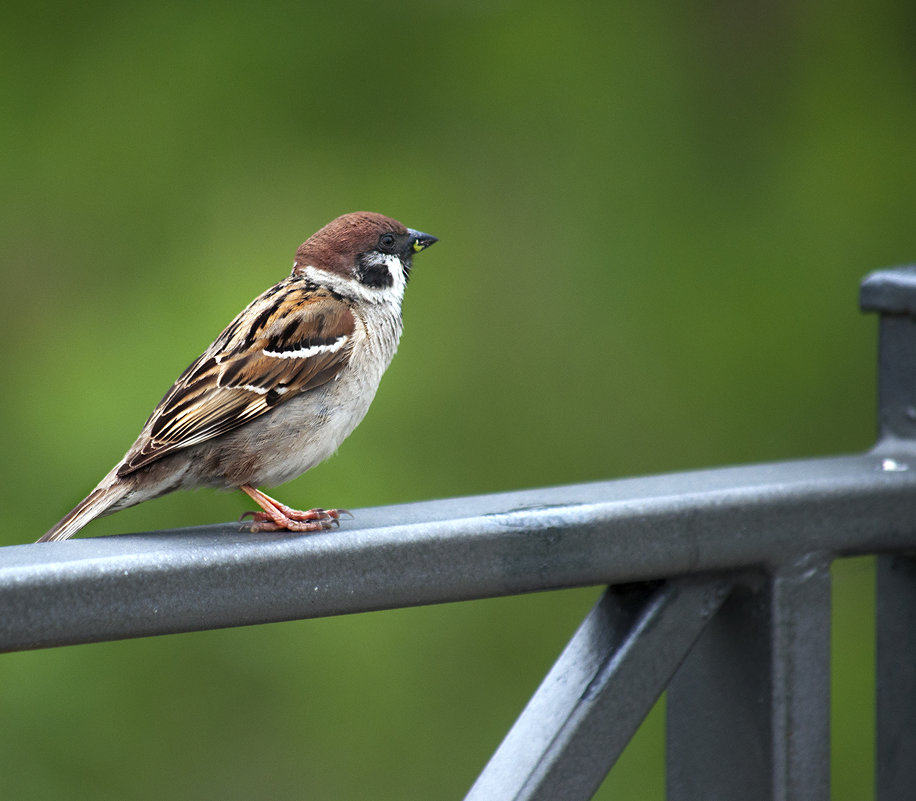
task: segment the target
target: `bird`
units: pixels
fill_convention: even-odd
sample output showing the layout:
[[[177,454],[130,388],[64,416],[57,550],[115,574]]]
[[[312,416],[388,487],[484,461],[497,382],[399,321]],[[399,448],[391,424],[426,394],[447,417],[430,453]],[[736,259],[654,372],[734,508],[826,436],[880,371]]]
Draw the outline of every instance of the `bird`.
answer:
[[[252,531],[316,532],[336,526],[345,510],[318,508],[302,511],[290,508],[259,490],[292,480],[331,456],[365,416],[384,373],[396,353],[402,330],[402,302],[415,255],[439,240],[376,212],[353,212],[336,218],[308,238],[297,250],[291,274],[255,298],[183,372],[155,408],[135,441],[121,460],[86,497],[37,541],[66,540],[94,519],[180,489],[211,487],[243,490],[260,508],[248,524]]]

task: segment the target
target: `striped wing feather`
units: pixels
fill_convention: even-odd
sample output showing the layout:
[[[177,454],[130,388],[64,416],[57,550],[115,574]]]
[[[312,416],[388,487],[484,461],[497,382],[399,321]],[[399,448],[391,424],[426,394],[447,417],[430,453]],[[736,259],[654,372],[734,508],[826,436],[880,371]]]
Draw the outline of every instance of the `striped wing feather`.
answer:
[[[349,361],[356,321],[347,304],[327,293],[304,287],[301,279],[290,278],[260,296],[227,327],[217,340],[182,374],[154,411],[139,438],[126,457],[117,475],[125,476],[166,455],[232,431],[291,398],[330,381]]]

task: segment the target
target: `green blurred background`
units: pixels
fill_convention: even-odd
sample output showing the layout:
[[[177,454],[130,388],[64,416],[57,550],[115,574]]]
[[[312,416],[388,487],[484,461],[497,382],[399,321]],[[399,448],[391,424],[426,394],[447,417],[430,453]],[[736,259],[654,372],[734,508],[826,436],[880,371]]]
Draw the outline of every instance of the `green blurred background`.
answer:
[[[406,334],[369,416],[334,459],[277,493],[292,505],[364,506],[727,464],[863,450],[874,438],[875,323],[857,312],[857,282],[868,270],[916,258],[916,10],[896,2],[549,3],[512,1],[343,2],[6,4],[0,27],[0,117],[5,391],[2,395],[4,545],[33,541],[84,495],[122,455],[171,381],[249,299],[287,274],[297,244],[328,220],[349,210],[374,209],[439,236],[442,242],[418,260],[405,305]],[[19,654],[0,657],[0,775],[5,797],[21,799],[444,799],[461,797],[599,591],[584,590]],[[834,799],[871,798],[873,564],[862,558],[835,567]],[[204,492],[173,495],[91,524],[87,536],[232,520],[250,505],[244,495]],[[601,798],[663,798],[663,714],[657,707],[599,793]]]

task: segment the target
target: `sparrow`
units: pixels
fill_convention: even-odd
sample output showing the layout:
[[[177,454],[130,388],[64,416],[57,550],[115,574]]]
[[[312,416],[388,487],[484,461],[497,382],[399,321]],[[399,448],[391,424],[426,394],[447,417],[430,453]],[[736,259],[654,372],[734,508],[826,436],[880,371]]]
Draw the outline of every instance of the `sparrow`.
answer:
[[[402,331],[402,300],[410,275],[413,256],[439,240],[377,213],[357,212],[338,217],[305,241],[297,251],[291,274],[252,301],[180,376],[153,411],[134,444],[88,496],[40,538],[39,542],[67,539],[93,519],[181,489],[212,487],[243,490],[260,508],[249,524],[254,531],[320,532],[338,523],[343,509],[294,510],[265,494],[258,486],[273,487],[293,479],[328,458],[363,419],[397,348]]]

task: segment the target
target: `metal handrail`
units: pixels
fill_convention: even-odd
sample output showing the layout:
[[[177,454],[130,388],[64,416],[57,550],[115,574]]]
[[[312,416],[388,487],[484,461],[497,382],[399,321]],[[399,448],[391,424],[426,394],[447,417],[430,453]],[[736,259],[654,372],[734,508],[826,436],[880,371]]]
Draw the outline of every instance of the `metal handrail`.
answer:
[[[232,524],[0,548],[0,650],[9,651],[500,596],[546,589],[652,580],[699,572],[739,570],[795,561],[812,552],[848,555],[916,548],[916,452],[899,451],[894,456],[871,454],[727,468],[358,510],[339,530],[304,537],[285,534],[249,534]]]

